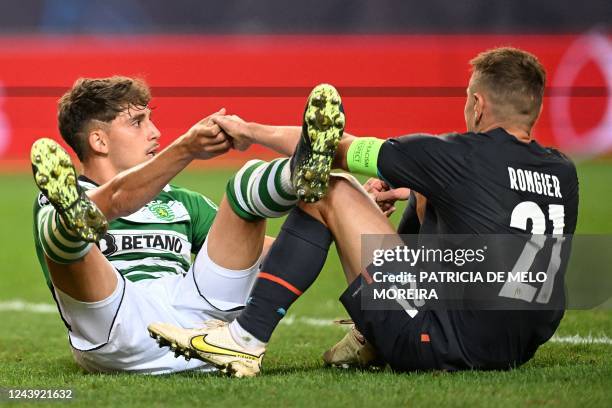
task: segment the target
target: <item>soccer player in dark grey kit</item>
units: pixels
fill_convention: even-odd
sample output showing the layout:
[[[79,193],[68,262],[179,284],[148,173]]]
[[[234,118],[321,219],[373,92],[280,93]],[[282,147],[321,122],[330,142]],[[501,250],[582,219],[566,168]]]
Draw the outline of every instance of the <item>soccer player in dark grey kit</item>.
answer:
[[[369,285],[361,271],[361,234],[393,234],[393,229],[384,216],[359,189],[343,180],[333,180],[326,197],[315,204],[302,203],[294,212],[273,246],[246,308],[233,323],[210,324],[202,330],[169,330],[162,324],[157,332],[180,349],[231,372],[236,365],[250,367],[250,375],[257,374],[266,342],[289,306],[309,285],[319,273],[308,264],[322,265],[316,257],[325,257],[332,236],[336,243],[349,286],[340,299],[357,327],[325,355],[326,362],[368,365],[376,357],[396,370],[461,369],[505,369],[518,366],[529,360],[538,348],[553,335],[563,315],[562,308],[530,310],[526,307],[509,310],[422,310],[412,316],[402,310],[363,310],[358,288]],[[335,167],[380,178],[392,188],[407,187],[419,193],[422,212],[420,234],[555,234],[573,234],[577,223],[578,183],[575,167],[568,158],[556,150],[542,146],[532,137],[532,129],[541,112],[545,83],[545,71],[535,56],[514,48],[497,48],[482,53],[471,61],[473,71],[469,82],[464,113],[468,132],[434,136],[419,134],[386,140],[345,136],[335,152]],[[229,118],[220,118],[215,120],[231,138],[262,143],[271,130],[261,125],[240,123]],[[494,287],[500,296],[524,303],[542,303],[542,288],[522,282],[524,290],[508,292],[502,283]],[[561,238],[557,253],[542,251],[541,255],[551,257],[551,265],[565,268],[571,246]],[[557,274],[551,290],[563,291],[563,274]],[[287,128],[282,137],[298,137],[294,130]],[[301,253],[308,253],[307,261],[295,255],[296,248]],[[302,137],[297,148],[306,148]],[[384,201],[385,191],[377,193]]]

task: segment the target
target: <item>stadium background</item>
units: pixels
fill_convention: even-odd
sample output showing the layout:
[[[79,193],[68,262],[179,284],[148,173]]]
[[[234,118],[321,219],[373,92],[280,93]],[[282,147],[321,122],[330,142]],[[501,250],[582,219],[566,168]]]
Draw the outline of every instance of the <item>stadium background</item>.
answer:
[[[27,159],[31,143],[41,136],[59,139],[55,117],[56,99],[80,76],[96,77],[117,74],[143,77],[153,88],[155,115],[164,146],[202,117],[222,107],[247,119],[272,124],[299,124],[305,96],[319,81],[335,84],[343,95],[347,116],[347,131],[358,135],[395,136],[416,131],[438,133],[464,129],[463,109],[469,59],[482,50],[501,45],[518,46],[536,54],[547,68],[549,84],[535,137],[544,144],[558,146],[577,160],[581,186],[580,233],[612,233],[611,205],[612,91],[612,4],[608,1],[449,1],[346,0],[287,2],[283,1],[109,0],[103,3],[72,0],[25,0],[0,3],[0,212],[4,217],[0,246],[0,387],[75,388],[77,405],[189,403],[193,402],[304,405],[332,405],[356,403],[483,405],[612,405],[611,315],[609,311],[569,312],[559,331],[557,340],[546,345],[526,367],[510,373],[483,373],[394,375],[390,373],[337,373],[322,369],[317,356],[344,333],[328,323],[344,314],[335,299],[344,285],[334,253],[314,288],[296,304],[274,338],[266,362],[267,376],[243,382],[193,375],[148,379],[120,376],[83,375],[71,360],[64,332],[35,260],[31,234],[31,204],[35,194]],[[176,181],[219,200],[232,169],[249,157],[273,157],[272,152],[258,148],[195,164]],[[270,222],[269,233],[277,232],[280,221]]]

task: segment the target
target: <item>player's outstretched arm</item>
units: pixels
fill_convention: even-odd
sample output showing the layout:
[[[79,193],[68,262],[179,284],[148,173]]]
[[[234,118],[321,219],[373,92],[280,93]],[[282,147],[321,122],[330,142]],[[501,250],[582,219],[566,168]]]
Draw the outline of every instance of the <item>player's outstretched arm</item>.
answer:
[[[241,151],[245,150],[252,144],[258,144],[269,148],[280,154],[287,156],[293,155],[301,134],[302,128],[298,126],[279,126],[267,125],[254,122],[246,122],[236,115],[229,115],[225,116],[215,116],[213,119],[214,123],[218,124],[221,128],[232,140],[234,148]],[[345,137],[354,137],[345,133]]]
[[[217,116],[212,119],[232,140],[233,147],[238,150],[243,151],[253,144],[257,144],[262,145],[271,149],[278,153],[288,156],[292,155],[300,136],[301,128],[296,126],[279,126],[265,125],[253,122],[246,122],[236,115],[228,115],[224,116]]]
[[[98,188],[87,192],[109,221],[132,213],[143,206],[157,195],[167,183],[195,159],[209,159],[227,152],[231,146],[226,135],[219,126],[212,123],[206,118],[192,127],[192,128],[153,158],[146,162],[120,173],[112,179]]]

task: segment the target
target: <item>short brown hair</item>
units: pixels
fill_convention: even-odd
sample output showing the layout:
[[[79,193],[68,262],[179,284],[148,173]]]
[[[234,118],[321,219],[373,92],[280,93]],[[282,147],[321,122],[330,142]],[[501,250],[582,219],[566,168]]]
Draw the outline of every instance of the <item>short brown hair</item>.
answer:
[[[498,111],[503,109],[504,114],[525,117],[528,124],[532,126],[537,118],[541,108],[546,79],[546,74],[544,68],[533,54],[519,49],[508,47],[502,47],[484,51],[469,62],[475,75],[474,82],[478,87],[482,86],[487,94],[493,99],[494,106]]]
[[[143,80],[119,76],[95,79],[89,78],[79,78],[74,84],[72,88],[59,99],[58,106],[58,124],[60,133],[69,146],[73,149],[82,162],[87,152],[87,133],[93,120],[109,123],[122,111],[130,107],[147,106],[151,98],[150,90]]]

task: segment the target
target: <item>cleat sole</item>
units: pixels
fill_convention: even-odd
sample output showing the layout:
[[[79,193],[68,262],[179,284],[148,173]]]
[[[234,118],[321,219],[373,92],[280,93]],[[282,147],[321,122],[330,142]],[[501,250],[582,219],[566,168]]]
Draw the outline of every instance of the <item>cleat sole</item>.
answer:
[[[233,361],[225,363],[218,363],[207,358],[196,351],[193,351],[178,344],[172,343],[165,338],[162,333],[155,331],[154,329],[148,328],[149,335],[157,341],[159,348],[166,347],[170,347],[170,351],[174,351],[174,357],[177,358],[182,355],[187,362],[193,358],[194,358],[205,362],[218,369],[221,374],[231,377],[240,378],[257,376],[257,374],[248,367],[237,361]]]
[[[106,231],[108,227],[107,219],[95,205],[81,190],[77,183],[77,176],[76,171],[67,152],[54,141],[50,139],[43,138],[36,141],[33,145],[31,151],[31,160],[35,183],[39,189],[49,200],[61,216],[69,230],[86,242],[97,242]]]
[[[334,156],[339,142],[344,131],[345,117],[341,107],[341,97],[333,86],[326,84],[321,84],[314,88],[309,97],[304,115],[304,123],[308,127],[304,135],[309,138],[311,149],[310,153],[294,168],[293,183],[299,200],[309,203],[319,201],[327,193],[329,182],[329,174],[332,168]]]

